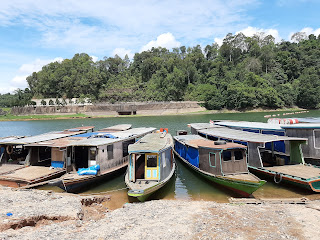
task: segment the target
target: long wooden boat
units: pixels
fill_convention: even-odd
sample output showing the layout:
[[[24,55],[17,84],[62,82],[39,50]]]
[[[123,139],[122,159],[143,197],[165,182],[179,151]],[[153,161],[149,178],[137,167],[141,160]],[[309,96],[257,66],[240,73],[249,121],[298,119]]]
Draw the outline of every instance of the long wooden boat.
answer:
[[[171,135],[165,131],[163,132],[151,133],[142,138],[136,143],[129,146],[129,152],[130,160],[127,172],[125,176],[125,180],[126,184],[129,189],[128,196],[137,198],[142,202],[146,200],[155,192],[166,184],[171,179],[174,174],[176,166],[173,156],[173,140]]]
[[[232,190],[242,196],[247,197],[263,185],[265,184],[265,181],[260,179],[249,172],[248,169],[246,159],[246,146],[239,144],[222,141],[214,142],[197,135],[183,135],[174,137],[175,143],[175,153],[183,163],[203,177],[210,181]]]
[[[134,143],[143,136],[156,130],[155,128],[135,128],[116,131],[114,126],[109,133],[106,129],[91,133],[81,134],[75,136],[44,143],[42,145],[46,144],[52,148],[52,151],[57,153],[55,161],[61,163],[67,171],[67,173],[56,179],[48,183],[50,185],[55,185],[68,192],[79,192],[93,184],[101,183],[105,180],[125,172],[128,165],[128,146]]]
[[[51,179],[59,177],[67,172],[61,165],[57,166],[54,161],[51,161],[51,152],[46,146],[42,146],[41,143],[45,141],[52,141],[74,135],[86,133],[90,131],[95,127],[92,126],[81,127],[68,129],[61,131],[50,132],[38,135],[27,137],[9,137],[0,139],[0,185],[12,187],[22,187],[34,185]],[[27,146],[30,144],[35,144],[35,143],[39,144],[37,148],[31,148]]]
[[[248,167],[251,172],[267,179],[271,179],[276,183],[286,183],[316,192],[320,192],[320,168],[316,166],[305,163],[301,146],[301,144],[307,144],[307,138],[290,137],[286,136],[268,135],[232,129],[220,126],[216,127],[212,126],[211,128],[205,129],[198,129],[197,132],[203,136],[210,139],[216,139],[242,143],[248,146]],[[276,146],[279,142],[289,150],[289,153],[280,152],[275,150]],[[267,143],[269,147],[267,149]]]

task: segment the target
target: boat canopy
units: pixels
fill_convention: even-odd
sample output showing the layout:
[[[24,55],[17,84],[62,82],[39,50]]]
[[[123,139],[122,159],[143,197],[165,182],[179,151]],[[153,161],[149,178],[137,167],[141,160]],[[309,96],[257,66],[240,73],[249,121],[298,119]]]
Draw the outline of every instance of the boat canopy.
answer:
[[[157,153],[172,146],[172,144],[171,135],[165,132],[158,132],[160,133],[155,133],[149,134],[140,139],[137,143],[131,145],[130,144],[128,149],[129,153],[142,152],[152,152]]]
[[[79,146],[95,146],[106,145],[132,138],[133,137],[138,137],[154,131],[157,128],[135,128],[120,132],[116,132],[112,133],[112,138],[104,138],[100,137],[96,138],[90,136],[95,136],[98,134],[104,134],[106,135],[111,133],[95,132],[87,133],[83,134],[79,134],[74,136],[58,139],[40,142],[26,145],[27,147],[40,146],[58,147]]]
[[[206,135],[213,136],[220,138],[232,140],[236,140],[246,142],[261,143],[265,143],[279,141],[298,141],[307,142],[307,138],[290,137],[284,136],[275,135],[271,135],[256,133],[232,129],[225,127],[224,128],[218,127],[219,128],[215,128],[205,129],[199,130],[199,133]]]
[[[282,130],[281,126],[283,125],[268,123],[256,122],[238,121],[223,121],[221,122],[215,122],[216,125],[229,127],[234,128],[241,128],[246,129],[246,128],[250,129],[269,130]]]

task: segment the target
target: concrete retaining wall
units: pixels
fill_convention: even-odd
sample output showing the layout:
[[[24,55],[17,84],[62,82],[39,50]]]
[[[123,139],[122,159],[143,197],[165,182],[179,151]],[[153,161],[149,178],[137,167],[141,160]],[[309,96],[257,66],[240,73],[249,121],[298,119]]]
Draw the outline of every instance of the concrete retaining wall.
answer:
[[[90,105],[76,106],[39,106],[17,107],[13,107],[11,111],[12,115],[34,115],[39,114],[43,115],[56,114],[68,114],[83,113],[89,115],[95,116],[102,115],[119,115],[128,114],[151,115],[160,115],[165,114],[184,113],[202,111],[206,109],[202,107],[196,102],[186,101],[184,102],[145,102],[123,103],[109,104],[111,103],[102,103]]]

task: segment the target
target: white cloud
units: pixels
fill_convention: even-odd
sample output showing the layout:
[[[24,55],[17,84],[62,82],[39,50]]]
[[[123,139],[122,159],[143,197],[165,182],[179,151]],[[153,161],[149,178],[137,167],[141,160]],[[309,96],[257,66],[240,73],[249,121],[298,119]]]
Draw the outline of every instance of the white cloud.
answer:
[[[149,42],[149,43],[142,47],[140,51],[145,51],[149,50],[153,47],[161,47],[166,48],[169,50],[173,49],[171,48],[180,47],[181,45],[181,43],[176,40],[172,33],[167,32],[169,33],[165,33],[158,36],[156,40],[153,40]]]
[[[214,42],[218,44],[220,46],[221,46],[223,42],[223,38],[214,38]]]
[[[112,52],[112,56],[113,56],[117,55],[123,59],[126,56],[124,55],[128,55],[129,59],[132,59],[134,55],[135,54],[131,52],[133,51],[123,48],[117,48]]]
[[[135,1],[125,0],[120,2],[96,0],[89,1],[59,0],[54,1],[44,0],[40,1],[28,0],[11,0],[9,1],[0,1],[0,26],[16,25],[29,27],[40,34],[38,43],[43,47],[64,49],[74,52],[87,52],[91,54],[110,54],[115,48],[123,48],[138,51],[142,43],[146,43],[155,36],[165,32],[173,33],[178,41],[184,40],[184,45],[197,44],[202,39],[210,38],[214,35],[220,37],[227,31],[233,32],[247,24],[249,18],[246,14],[246,7],[256,5],[259,0],[234,0],[230,1],[218,0],[209,0],[195,1],[191,0],[179,1],[164,0],[159,2],[139,0]]]
[[[4,91],[10,90],[11,93],[13,90],[18,88],[23,89],[29,86],[28,85],[26,79],[26,78],[34,72],[37,72],[41,70],[43,66],[44,66],[52,62],[56,62],[56,61],[60,62],[64,60],[62,59],[64,58],[58,57],[57,58],[49,60],[39,59],[37,59],[30,63],[22,64],[17,73],[11,80],[9,84],[9,87],[5,88],[3,88],[3,92]],[[2,91],[1,88],[0,91]]]
[[[91,57],[93,62],[97,62],[98,58],[98,57],[91,55],[93,56],[89,56]]]
[[[246,36],[249,37],[251,37],[258,33],[264,33],[265,36],[270,35],[271,35],[275,38],[275,42],[280,42],[281,40],[281,38],[279,34],[278,30],[274,29],[265,29],[259,28],[248,26],[248,27],[237,32],[235,33],[237,34],[241,32]]]
[[[310,34],[314,34],[316,37],[320,35],[320,28],[316,29],[314,29],[310,27],[305,27],[307,28],[304,28],[299,31],[296,32],[303,32],[307,35],[305,36],[309,36]],[[290,42],[291,38],[295,32],[291,32],[288,37],[288,38]]]

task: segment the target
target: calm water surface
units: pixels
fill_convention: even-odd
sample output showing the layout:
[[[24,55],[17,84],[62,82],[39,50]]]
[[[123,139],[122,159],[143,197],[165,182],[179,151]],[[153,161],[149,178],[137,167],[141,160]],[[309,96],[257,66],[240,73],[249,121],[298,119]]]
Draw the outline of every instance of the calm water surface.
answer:
[[[198,122],[207,122],[210,120],[232,120],[255,121],[265,122],[268,120],[263,115],[274,114],[279,114],[281,118],[283,112],[264,112],[262,113],[233,113],[188,115],[166,116],[128,117],[103,118],[99,119],[79,119],[57,120],[14,121],[8,122],[0,122],[0,137],[15,135],[33,135],[80,126],[95,126],[95,130],[107,127],[112,125],[130,123],[134,127],[153,127],[157,128],[164,127],[168,128],[170,133],[174,136],[177,130],[189,130],[186,124]],[[229,197],[238,197],[230,191],[213,184],[206,181],[177,161],[177,170],[175,176],[167,185],[151,197],[154,199],[172,199],[201,200],[223,202],[227,202]],[[128,199],[123,175],[98,185],[82,193],[83,194],[107,192],[111,195],[112,201],[107,203],[110,209],[114,209],[120,207],[125,203],[134,201],[134,199]],[[320,199],[320,194],[315,194],[302,190],[269,182],[254,193],[254,196],[260,198],[290,198],[306,196],[310,199]],[[308,113],[290,115],[290,117],[320,117],[320,111],[311,111]]]

